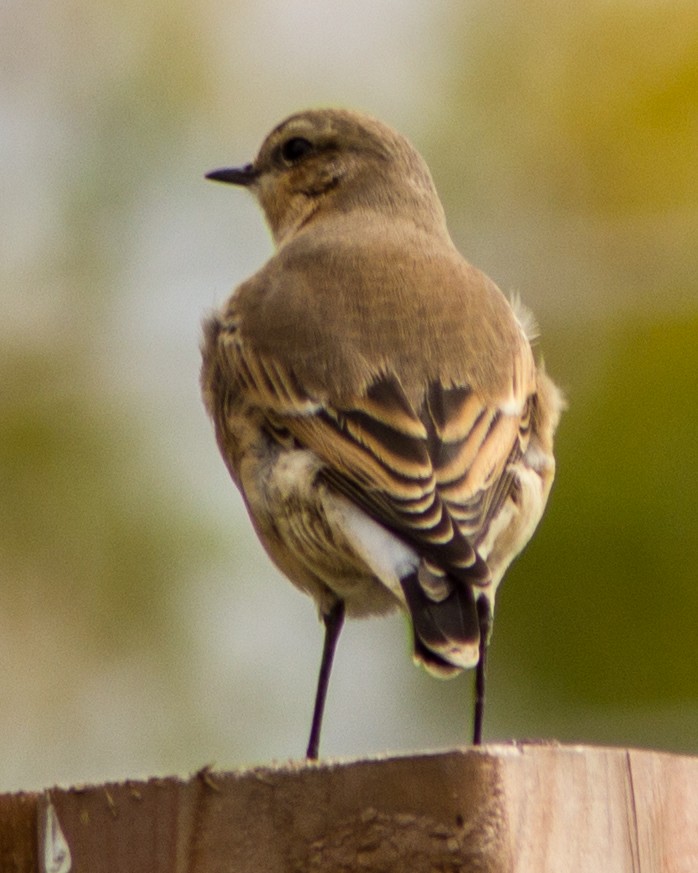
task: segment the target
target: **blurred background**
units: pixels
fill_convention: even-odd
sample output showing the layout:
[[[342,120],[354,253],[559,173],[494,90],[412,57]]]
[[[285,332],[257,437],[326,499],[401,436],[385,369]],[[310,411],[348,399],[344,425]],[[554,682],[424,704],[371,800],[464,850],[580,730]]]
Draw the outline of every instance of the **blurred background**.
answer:
[[[39,4],[5,0],[0,15],[0,791],[190,771],[209,763],[225,768],[303,755],[323,634],[312,605],[276,573],[260,548],[216,448],[198,393],[200,319],[271,254],[271,244],[260,214],[245,193],[204,182],[204,171],[250,160],[269,129],[296,109],[329,105],[365,109],[407,133],[431,165],[459,249],[509,293],[518,293],[537,315],[546,365],[571,402],[558,437],[559,474],[544,522],[500,589],[489,676],[488,740],[531,737],[698,752],[698,7],[694,2],[515,0],[356,0],[352,4],[154,0],[71,0]],[[322,751],[332,757],[450,746],[468,739],[472,675],[441,683],[412,666],[406,623],[399,616],[346,626],[331,686]]]

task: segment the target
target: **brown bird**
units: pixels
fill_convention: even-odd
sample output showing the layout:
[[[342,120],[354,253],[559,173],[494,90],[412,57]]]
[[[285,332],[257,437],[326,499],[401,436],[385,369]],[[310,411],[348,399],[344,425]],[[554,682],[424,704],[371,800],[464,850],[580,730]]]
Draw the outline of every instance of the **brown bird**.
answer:
[[[402,608],[412,621],[415,660],[438,676],[448,677],[476,664],[474,743],[481,743],[486,661],[496,587],[511,561],[527,543],[542,515],[554,477],[553,436],[564,403],[561,394],[531,354],[532,319],[518,303],[510,304],[494,283],[460,256],[448,234],[444,213],[426,163],[405,138],[370,116],[343,110],[314,110],[292,115],[269,133],[252,165],[208,173],[208,178],[249,188],[261,204],[277,247],[275,255],[205,322],[201,383],[224,462],[242,494],[256,532],[274,563],[295,585],[315,599],[325,626],[325,639],[307,756],[316,759],[330,670],[344,616],[368,616]]]

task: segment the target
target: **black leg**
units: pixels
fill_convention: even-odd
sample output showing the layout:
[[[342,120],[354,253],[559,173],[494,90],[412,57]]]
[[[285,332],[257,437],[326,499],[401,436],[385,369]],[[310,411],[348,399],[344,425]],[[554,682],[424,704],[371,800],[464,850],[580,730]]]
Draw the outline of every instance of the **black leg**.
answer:
[[[343,601],[338,600],[327,614],[323,616],[325,627],[325,634],[322,657],[318,681],[310,735],[306,755],[307,759],[314,760],[318,759],[320,736],[325,703],[331,670],[336,646],[343,625],[345,610]]]
[[[482,596],[477,600],[477,608],[480,638],[479,645],[479,659],[476,667],[475,682],[475,705],[474,716],[473,745],[480,745],[482,741],[482,734],[484,717],[487,653],[491,624],[491,615],[489,603],[486,597]]]

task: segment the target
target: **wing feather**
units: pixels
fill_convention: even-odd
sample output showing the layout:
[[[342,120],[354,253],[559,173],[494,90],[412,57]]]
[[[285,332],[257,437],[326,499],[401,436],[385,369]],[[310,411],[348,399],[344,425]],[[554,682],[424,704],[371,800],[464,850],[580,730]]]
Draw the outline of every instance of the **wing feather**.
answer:
[[[350,402],[334,403],[325,398],[309,396],[289,369],[268,355],[259,355],[240,341],[239,335],[222,335],[228,365],[247,401],[267,414],[274,429],[285,428],[298,443],[314,451],[325,462],[322,477],[376,519],[415,547],[418,552],[457,578],[479,586],[489,583],[488,569],[475,548],[484,524],[493,516],[512,485],[506,471],[513,454],[520,452],[521,429],[519,419],[484,401],[466,385],[444,386],[435,380],[425,388],[422,409],[416,410],[395,376],[380,376]]]

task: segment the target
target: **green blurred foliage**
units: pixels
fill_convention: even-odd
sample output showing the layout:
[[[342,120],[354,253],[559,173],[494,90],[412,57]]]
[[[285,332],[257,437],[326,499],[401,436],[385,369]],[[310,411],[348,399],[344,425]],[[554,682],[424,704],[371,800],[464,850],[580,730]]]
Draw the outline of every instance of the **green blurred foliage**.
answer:
[[[520,567],[513,570],[502,597],[504,605],[495,643],[539,675],[541,681],[577,704],[645,705],[696,697],[696,619],[698,615],[698,588],[695,583],[698,563],[698,490],[695,471],[698,467],[698,426],[694,406],[698,391],[698,318],[635,323],[615,327],[607,340],[611,365],[589,395],[577,397],[568,411],[558,439],[559,477],[545,522]],[[533,621],[520,620],[533,610]]]
[[[103,295],[110,296],[125,267],[124,254],[134,244],[132,218],[137,218],[145,187],[159,178],[164,168],[174,167],[191,134],[190,123],[210,98],[214,86],[207,63],[207,52],[194,20],[185,8],[162,3],[136,4],[112,4],[108,14],[106,5],[90,8],[81,3],[75,8],[83,34],[91,34],[95,42],[95,55],[79,54],[78,76],[62,96],[68,117],[73,117],[71,150],[67,167],[58,184],[63,186],[61,226],[63,247],[58,268],[75,272],[70,277],[72,292],[80,297],[79,306],[104,305]],[[101,27],[111,17],[117,33]],[[68,15],[60,22],[65,30],[72,26]],[[105,45],[112,38],[116,45]]]
[[[151,649],[161,644],[173,615],[167,605],[173,592],[203,557],[203,525],[174,498],[177,488],[146,444],[127,405],[94,395],[83,381],[85,362],[67,349],[59,361],[36,354],[3,355],[2,370],[12,374],[12,392],[0,398],[0,468],[2,475],[0,510],[3,617],[15,614],[20,621],[28,609],[40,612],[53,626],[65,622],[80,642],[84,657],[108,658],[125,647]]]
[[[189,113],[207,96],[206,61],[188,12],[166,5],[113,4],[91,7],[80,3],[53,9],[41,26],[52,29],[52,38],[33,59],[48,100],[57,88],[62,148],[51,154],[52,162],[37,168],[56,213],[47,237],[38,235],[31,262],[5,266],[4,281],[38,323],[36,330],[5,337],[0,361],[5,389],[0,394],[0,567],[5,614],[40,608],[54,616],[54,625],[64,620],[94,657],[104,657],[134,645],[154,651],[166,636],[172,616],[168,597],[202,559],[203,524],[190,514],[138,421],[135,405],[109,362],[111,302],[121,291],[134,245],[133,217],[138,215],[144,184],[187,142]],[[41,314],[54,308],[57,318],[47,331]]]
[[[449,31],[452,65],[435,140],[434,170],[453,212],[460,216],[453,228],[474,260],[499,269],[499,278],[517,288],[537,289],[545,307],[557,302],[557,318],[570,309],[603,316],[635,307],[649,310],[698,305],[698,184],[695,157],[698,152],[698,7],[695,3],[567,2],[498,0],[463,6],[463,26]]]
[[[461,146],[469,142],[478,161],[461,161],[460,171],[471,175],[470,187],[477,192],[479,180],[513,187],[513,195],[530,195],[563,209],[609,215],[648,212],[697,202],[698,184],[694,158],[698,127],[698,7],[693,3],[612,3],[596,0],[583,5],[536,0],[518,4],[505,0],[468,4],[463,28],[452,31],[461,51],[458,64],[453,66],[453,102],[447,104],[448,114],[465,120],[465,128],[453,124],[442,129],[451,138],[458,136]]]

